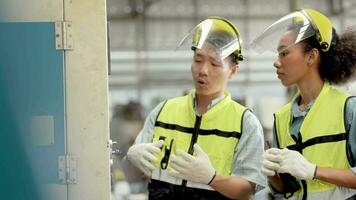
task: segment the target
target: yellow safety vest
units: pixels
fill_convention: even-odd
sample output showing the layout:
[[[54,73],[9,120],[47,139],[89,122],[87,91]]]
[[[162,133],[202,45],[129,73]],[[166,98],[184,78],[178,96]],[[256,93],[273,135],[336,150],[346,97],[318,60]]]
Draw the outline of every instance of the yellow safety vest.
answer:
[[[309,112],[307,114],[301,126],[298,140],[297,138],[293,139],[290,129],[291,121],[291,112],[294,99],[282,108],[279,112],[275,113],[275,125],[278,144],[279,148],[286,148],[299,151],[310,162],[322,167],[326,167],[342,169],[346,169],[350,168],[350,163],[347,156],[347,149],[346,141],[348,137],[348,133],[346,131],[344,115],[346,103],[350,95],[342,91],[332,87],[327,83],[325,82],[321,92],[315,101]],[[300,183],[304,181],[304,188],[293,194],[299,196],[302,194],[323,192],[334,189],[337,186],[321,180],[299,180]],[[305,193],[305,187],[307,188]]]
[[[218,174],[231,175],[234,152],[241,135],[243,114],[246,110],[246,108],[232,100],[230,94],[225,91],[225,98],[215,105],[200,117],[196,115],[193,106],[193,101],[191,93],[185,96],[173,98],[167,101],[160,112],[155,123],[154,135],[153,142],[164,138],[164,145],[158,156],[158,167],[162,169],[167,169],[170,155],[179,149],[193,154],[193,144],[197,143],[209,157],[211,162]]]

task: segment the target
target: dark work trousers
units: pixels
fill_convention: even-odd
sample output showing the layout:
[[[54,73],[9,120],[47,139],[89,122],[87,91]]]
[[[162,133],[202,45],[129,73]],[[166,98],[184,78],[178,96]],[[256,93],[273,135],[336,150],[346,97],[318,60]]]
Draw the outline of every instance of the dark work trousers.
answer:
[[[180,185],[176,185],[152,179],[148,186],[149,196],[149,200],[226,200],[230,199],[226,197],[215,191],[206,190],[202,189],[192,188]]]

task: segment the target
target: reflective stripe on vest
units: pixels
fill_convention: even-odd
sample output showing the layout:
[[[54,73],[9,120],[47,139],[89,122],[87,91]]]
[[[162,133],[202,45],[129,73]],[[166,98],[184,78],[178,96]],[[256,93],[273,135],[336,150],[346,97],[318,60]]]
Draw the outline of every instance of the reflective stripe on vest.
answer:
[[[242,119],[246,108],[233,101],[229,93],[225,92],[225,98],[215,105],[200,117],[196,117],[193,105],[192,93],[182,97],[173,98],[167,101],[161,110],[155,124],[154,136],[153,141],[164,139],[164,145],[161,152],[158,155],[158,160],[157,167],[163,169],[170,168],[168,165],[170,154],[175,152],[177,148],[187,152],[192,153],[192,145],[197,142],[203,150],[208,155],[211,162],[218,174],[227,175],[231,175],[234,153],[239,139],[241,135],[242,125]]]
[[[340,90],[334,88],[325,82],[323,87],[313,106],[307,114],[301,126],[298,139],[292,136],[290,131],[292,106],[294,99],[275,114],[275,126],[279,148],[283,148],[287,147],[290,149],[299,151],[310,162],[322,167],[326,167],[342,169],[350,168],[346,152],[346,142],[347,136],[344,119],[344,112],[347,100],[350,95]],[[328,191],[333,189],[337,186],[320,180],[306,180],[307,193],[303,194]],[[293,194],[297,196],[302,195],[303,189]]]

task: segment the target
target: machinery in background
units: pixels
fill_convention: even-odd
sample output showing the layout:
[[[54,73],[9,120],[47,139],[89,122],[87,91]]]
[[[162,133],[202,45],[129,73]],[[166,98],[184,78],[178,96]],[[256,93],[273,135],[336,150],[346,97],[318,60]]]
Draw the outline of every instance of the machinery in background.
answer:
[[[113,109],[113,113],[110,124],[110,136],[111,140],[116,142],[113,146],[112,162],[111,169],[111,177],[113,200],[130,199],[145,199],[147,190],[147,182],[140,178],[136,176],[132,176],[130,171],[126,169],[124,170],[121,164],[121,159],[125,156],[128,149],[133,143],[137,135],[143,126],[144,118],[143,106],[139,102],[131,101],[126,104],[120,104],[116,105]]]

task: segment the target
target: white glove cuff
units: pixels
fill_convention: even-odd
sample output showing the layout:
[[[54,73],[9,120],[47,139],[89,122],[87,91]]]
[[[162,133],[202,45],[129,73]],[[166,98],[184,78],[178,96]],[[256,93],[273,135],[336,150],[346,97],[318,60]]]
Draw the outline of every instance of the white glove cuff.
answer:
[[[317,165],[315,165],[315,168],[314,173],[312,179],[313,181],[315,179],[317,171]]]
[[[216,171],[215,171],[213,176],[209,182],[208,181],[207,185],[210,185],[215,178],[216,176]]]

